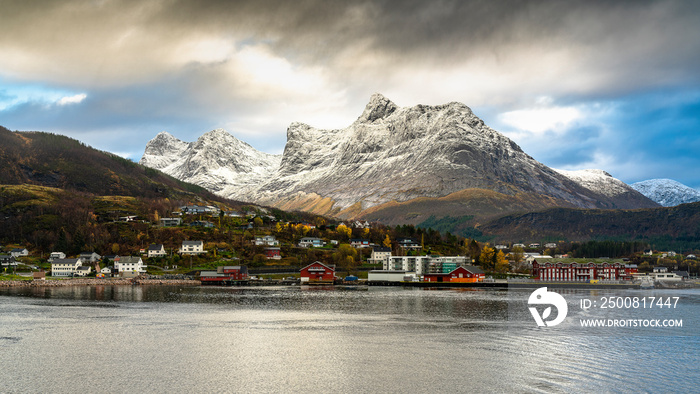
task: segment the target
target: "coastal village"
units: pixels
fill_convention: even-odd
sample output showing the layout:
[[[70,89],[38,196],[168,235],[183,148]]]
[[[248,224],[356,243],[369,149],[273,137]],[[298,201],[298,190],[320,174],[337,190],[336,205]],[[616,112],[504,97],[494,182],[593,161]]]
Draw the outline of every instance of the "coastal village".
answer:
[[[697,255],[647,249],[640,252],[636,261],[626,258],[574,258],[565,251],[565,244],[560,242],[497,244],[482,243],[411,226],[398,226],[394,229],[362,221],[342,222],[334,224],[282,221],[263,209],[249,212],[224,211],[212,205],[183,205],[169,217],[154,216],[154,220],[148,221],[133,215],[120,216],[113,220],[121,226],[130,226],[183,235],[178,230],[197,230],[186,234],[203,235],[201,239],[184,239],[176,243],[151,243],[133,253],[119,255],[122,245],[112,244],[110,250],[86,251],[70,256],[60,249],[46,254],[15,245],[0,248],[0,265],[3,274],[38,280],[71,278],[124,279],[149,278],[193,280],[204,285],[233,285],[263,283],[311,284],[364,283],[376,285],[405,284],[483,284],[509,280],[521,283],[525,281],[617,284],[639,283],[644,276],[654,283],[683,283],[697,277],[698,264]],[[231,242],[221,242],[222,223],[228,223],[226,234]]]

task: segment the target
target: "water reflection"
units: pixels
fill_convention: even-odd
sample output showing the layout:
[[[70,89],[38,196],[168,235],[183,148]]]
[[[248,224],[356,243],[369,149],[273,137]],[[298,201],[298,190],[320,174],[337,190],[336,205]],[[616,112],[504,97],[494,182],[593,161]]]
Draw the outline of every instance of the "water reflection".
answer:
[[[696,391],[698,379],[696,350],[700,347],[697,336],[660,338],[647,335],[602,336],[575,334],[571,327],[552,332],[539,329],[532,320],[510,321],[513,306],[526,300],[530,292],[439,290],[352,287],[346,288],[294,287],[234,288],[143,286],[103,286],[99,287],[1,289],[0,298],[0,378],[7,392],[109,392],[113,391],[204,392],[391,392],[634,391]],[[81,365],[109,366],[109,370],[129,370],[128,378],[107,372],[96,379],[86,372],[66,373],[65,366],[80,360]],[[688,313],[697,313],[698,293],[686,293]],[[574,291],[565,295],[574,306],[577,298],[593,296],[589,293]]]

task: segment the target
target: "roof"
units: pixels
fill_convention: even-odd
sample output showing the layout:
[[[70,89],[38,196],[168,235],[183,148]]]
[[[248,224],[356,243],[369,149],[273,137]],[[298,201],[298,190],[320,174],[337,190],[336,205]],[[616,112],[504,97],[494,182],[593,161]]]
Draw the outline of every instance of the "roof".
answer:
[[[182,245],[199,245],[203,244],[203,241],[199,240],[201,241],[184,241],[183,240]]]
[[[26,250],[26,248],[15,248],[10,251],[12,252],[21,252]]]
[[[302,270],[299,271],[302,271],[314,265],[321,265],[333,271],[335,271],[335,267],[329,267],[329,266],[318,261],[315,262],[310,264],[300,269]]]
[[[140,257],[130,256],[124,256],[119,258],[119,263],[124,264],[137,263],[140,261],[142,261]]]
[[[375,246],[374,248],[373,246],[373,251],[376,252],[390,252],[392,251],[391,248],[387,247],[383,247]]]
[[[82,260],[79,258],[72,258],[68,259],[57,259],[53,260],[52,264],[75,264],[80,260]]]
[[[164,248],[162,244],[153,244],[149,246],[148,250],[158,251]]]
[[[469,265],[465,265],[467,266],[461,266],[464,268],[468,271],[473,274],[484,274],[485,272],[481,269],[477,267]]]
[[[89,266],[81,266],[76,268],[78,269],[76,270],[83,271],[87,271],[91,270],[91,267]]]

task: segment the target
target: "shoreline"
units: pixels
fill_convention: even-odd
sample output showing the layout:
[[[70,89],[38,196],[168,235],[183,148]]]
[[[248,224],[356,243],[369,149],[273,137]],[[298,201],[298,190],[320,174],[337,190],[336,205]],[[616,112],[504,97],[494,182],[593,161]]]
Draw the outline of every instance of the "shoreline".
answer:
[[[173,279],[145,279],[131,278],[127,279],[123,278],[111,279],[82,279],[42,280],[16,280],[0,281],[0,287],[53,287],[76,286],[113,286],[136,285],[194,285],[198,286],[202,283],[197,280]]]

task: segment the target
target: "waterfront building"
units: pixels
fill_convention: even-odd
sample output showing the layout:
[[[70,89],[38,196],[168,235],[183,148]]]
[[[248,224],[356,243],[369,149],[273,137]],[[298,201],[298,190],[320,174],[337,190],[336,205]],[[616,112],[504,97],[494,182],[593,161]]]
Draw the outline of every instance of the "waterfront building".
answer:
[[[592,280],[631,280],[633,275],[637,272],[637,264],[627,264],[620,262],[611,262],[607,261],[601,262],[568,262],[556,261],[543,263],[535,260],[532,263],[532,269],[533,275],[537,280],[550,281],[563,281],[586,282]]]
[[[393,282],[412,281],[416,276],[416,272],[400,270],[372,270],[368,272],[368,282]]]
[[[203,285],[223,285],[230,284],[235,281],[245,281],[249,279],[247,266],[240,265],[238,266],[219,266],[216,271],[201,271],[200,276],[200,280]]]
[[[88,265],[84,266],[81,266],[77,267],[74,276],[85,277],[89,275],[92,271],[92,267]]]
[[[485,277],[484,271],[479,268],[469,265],[460,266],[447,273],[429,273],[424,276],[424,281],[429,282],[441,282],[464,283],[482,282]]]
[[[147,266],[143,264],[141,257],[127,256],[124,256],[116,258],[114,264],[114,268],[117,272],[119,276],[138,276],[138,275],[146,272]]]
[[[71,259],[55,259],[51,264],[51,277],[72,277],[77,271],[78,267],[82,266],[83,262],[82,258],[75,258]]]
[[[301,282],[322,282],[333,281],[335,277],[335,266],[328,266],[322,263],[317,261],[301,269],[300,274]]]

